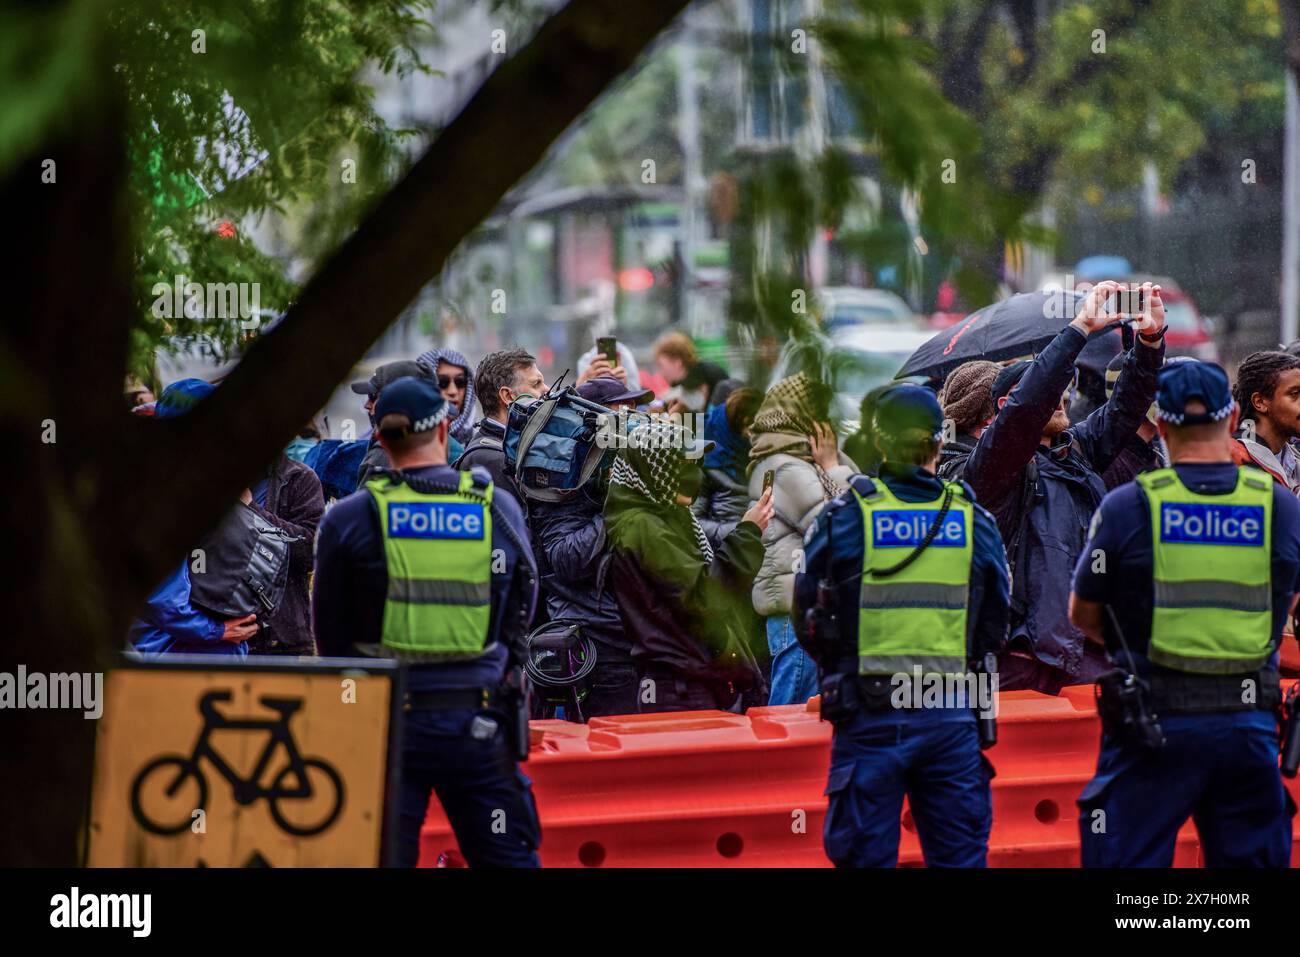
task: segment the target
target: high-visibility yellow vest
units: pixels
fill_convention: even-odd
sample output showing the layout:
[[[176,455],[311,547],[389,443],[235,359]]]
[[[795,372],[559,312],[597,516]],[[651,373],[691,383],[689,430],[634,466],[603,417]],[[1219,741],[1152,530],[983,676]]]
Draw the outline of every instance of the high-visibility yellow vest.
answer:
[[[388,584],[382,628],[382,645],[392,651],[419,654],[422,660],[469,660],[483,653],[490,627],[492,528],[491,509],[492,485],[476,490],[470,472],[461,472],[458,494],[425,494],[384,476],[366,483],[378,506],[388,571]]]
[[[1150,506],[1153,550],[1153,613],[1148,657],[1155,663],[1178,670],[1206,674],[1232,674],[1257,670],[1272,652],[1271,534],[1273,499],[1272,480],[1266,473],[1248,466],[1239,466],[1237,484],[1230,494],[1210,495],[1194,493],[1183,484],[1172,467],[1137,476]]]
[[[912,673],[918,665],[924,673],[958,674],[967,672],[967,620],[970,572],[973,552],[974,508],[958,484],[944,483],[953,493],[951,505],[934,540],[916,560],[895,575],[877,579],[870,572],[894,566],[921,542],[938,515],[941,501],[905,502],[893,494],[884,483],[876,479],[873,492],[865,496],[853,489],[862,513],[865,538],[859,616],[859,674],[866,675]]]

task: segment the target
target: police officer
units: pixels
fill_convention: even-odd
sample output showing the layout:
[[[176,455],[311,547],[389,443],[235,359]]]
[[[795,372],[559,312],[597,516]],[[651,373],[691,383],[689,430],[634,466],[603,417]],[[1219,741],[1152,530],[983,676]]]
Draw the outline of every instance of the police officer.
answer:
[[[1103,644],[1119,670],[1100,680],[1103,733],[1096,774],[1079,797],[1082,864],[1090,867],[1172,866],[1177,832],[1190,815],[1195,820],[1207,866],[1288,866],[1291,846],[1290,814],[1280,776],[1274,711],[1279,699],[1276,651],[1300,573],[1300,502],[1261,470],[1233,464],[1230,443],[1239,416],[1225,372],[1215,364],[1187,361],[1166,366],[1160,373],[1156,397],[1159,430],[1173,466],[1150,472],[1108,493],[1094,517],[1087,546],[1078,559],[1071,599],[1071,621],[1092,640]]]
[[[990,661],[1006,641],[1010,586],[1004,548],[994,519],[976,504],[966,484],[945,482],[934,475],[942,439],[943,416],[933,392],[917,385],[900,384],[879,395],[874,416],[875,441],[883,457],[877,480],[855,475],[848,490],[831,501],[805,536],[805,568],[795,580],[796,621],[805,623],[799,639],[822,670],[822,715],[834,722],[824,846],[836,866],[896,866],[903,795],[907,796],[928,866],[984,867],[991,819],[990,766],[981,753],[981,715],[987,732],[995,705],[993,676],[971,674],[970,660]]]
[[[528,779],[519,772],[515,757],[526,750],[527,720],[520,720],[519,668],[523,660],[523,642],[536,602],[536,570],[520,508],[510,495],[494,488],[485,469],[461,473],[447,466],[448,405],[432,380],[405,376],[385,386],[374,409],[378,435],[392,466],[326,512],[317,536],[313,610],[318,644],[323,655],[375,654],[396,657],[408,665],[401,765],[399,866],[414,866],[431,790],[436,792],[456,834],[460,849],[470,866],[538,866],[539,829]]]

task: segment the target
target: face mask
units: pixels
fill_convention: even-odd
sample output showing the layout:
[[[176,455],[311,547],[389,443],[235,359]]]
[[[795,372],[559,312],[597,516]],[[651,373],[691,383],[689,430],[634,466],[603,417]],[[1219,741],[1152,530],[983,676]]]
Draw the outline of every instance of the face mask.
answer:
[[[703,471],[698,464],[689,463],[684,466],[679,478],[678,489],[679,494],[689,497],[693,503],[701,491],[703,476]]]
[[[284,453],[290,460],[302,463],[309,451],[316,445],[319,440],[299,437],[295,437],[284,449]]]

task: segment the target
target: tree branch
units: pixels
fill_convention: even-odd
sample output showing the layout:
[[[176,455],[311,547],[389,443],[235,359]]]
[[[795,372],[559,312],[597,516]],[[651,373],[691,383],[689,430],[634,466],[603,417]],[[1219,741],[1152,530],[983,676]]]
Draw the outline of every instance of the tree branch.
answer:
[[[688,2],[679,0],[627,4],[625,0],[573,0],[547,22],[525,48],[500,66],[421,158],[309,282],[280,324],[258,341],[214,395],[182,420],[183,435],[163,436],[151,455],[150,473],[167,477],[152,490],[151,512],[158,517],[149,540],[134,536],[132,566],[147,577],[139,583],[142,595],[230,505],[262,464],[271,460],[304,421],[320,407],[364,351],[405,308],[463,238],[490,213],[507,190],[540,160],[548,146],[623,72]]]

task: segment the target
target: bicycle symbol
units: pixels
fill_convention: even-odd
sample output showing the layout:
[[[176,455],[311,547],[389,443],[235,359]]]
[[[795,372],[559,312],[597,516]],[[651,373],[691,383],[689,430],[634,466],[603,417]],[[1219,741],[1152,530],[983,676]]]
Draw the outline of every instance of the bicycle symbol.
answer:
[[[161,756],[142,768],[133,782],[131,799],[134,816],[145,829],[161,835],[177,834],[192,826],[192,810],[207,807],[208,785],[199,761],[205,757],[230,784],[236,802],[243,807],[265,797],[271,815],[280,828],[293,835],[308,836],[322,832],[334,822],[342,808],[344,784],[336,771],[322,759],[303,758],[289,728],[289,718],[302,707],[302,699],[259,698],[261,705],[279,714],[275,719],[229,719],[217,711],[215,704],[231,700],[231,691],[211,691],[198,701],[204,724],[189,758],[179,754]],[[243,779],[210,744],[209,737],[213,730],[267,731],[271,735],[250,776]],[[314,795],[327,795],[332,787],[332,798],[325,814],[317,823],[295,821],[286,816],[280,802],[309,802]],[[277,749],[282,744],[289,760],[268,789],[259,783]],[[153,799],[161,796],[167,802],[149,801],[151,807],[164,802],[173,810],[176,823],[161,823],[145,813],[143,798]],[[191,781],[197,788],[197,800],[181,791]]]

